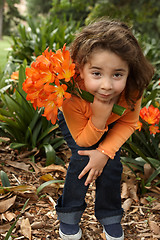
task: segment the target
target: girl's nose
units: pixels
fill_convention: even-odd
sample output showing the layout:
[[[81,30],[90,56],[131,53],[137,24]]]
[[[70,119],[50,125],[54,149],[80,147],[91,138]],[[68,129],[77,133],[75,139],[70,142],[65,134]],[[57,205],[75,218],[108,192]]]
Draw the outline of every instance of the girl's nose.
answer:
[[[112,80],[108,77],[104,77],[106,78],[103,78],[101,84],[101,88],[105,90],[109,90],[113,88],[112,84]]]

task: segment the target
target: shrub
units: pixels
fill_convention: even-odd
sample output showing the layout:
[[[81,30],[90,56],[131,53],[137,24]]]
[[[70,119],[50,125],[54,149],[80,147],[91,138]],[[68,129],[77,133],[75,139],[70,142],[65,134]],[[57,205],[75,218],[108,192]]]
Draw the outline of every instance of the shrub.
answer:
[[[47,119],[42,116],[43,108],[39,111],[34,109],[32,105],[26,99],[26,93],[22,89],[22,84],[25,78],[25,67],[21,65],[19,72],[19,80],[18,85],[12,96],[7,92],[6,88],[1,89],[1,97],[2,103],[0,109],[0,135],[9,137],[11,141],[10,147],[14,149],[26,149],[31,150],[35,148],[39,149],[42,156],[45,151],[46,157],[46,166],[52,163],[59,164],[63,164],[63,161],[57,156],[55,151],[58,147],[64,143],[63,137],[57,137],[56,134],[58,129],[58,125],[52,125]]]
[[[41,55],[44,50],[48,47],[53,50],[56,50],[63,47],[64,43],[68,45],[72,42],[73,38],[73,34],[79,27],[79,23],[73,22],[71,18],[68,22],[64,20],[65,21],[60,21],[59,19],[55,17],[51,19],[49,18],[42,19],[36,22],[35,21],[34,22],[30,16],[27,20],[28,26],[20,25],[18,27],[18,36],[12,36],[13,40],[12,50],[10,53],[12,57],[12,61],[14,62],[18,62],[22,63],[24,59],[26,59],[28,64],[30,64],[37,56]]]

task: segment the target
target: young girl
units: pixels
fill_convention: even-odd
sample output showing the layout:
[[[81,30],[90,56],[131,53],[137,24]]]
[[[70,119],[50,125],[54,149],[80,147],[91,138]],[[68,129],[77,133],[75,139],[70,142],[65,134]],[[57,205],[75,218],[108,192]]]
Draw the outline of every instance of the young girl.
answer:
[[[68,239],[77,240],[81,238],[82,232],[79,225],[82,214],[86,207],[85,197],[89,184],[95,180],[96,185],[95,216],[103,226],[107,240],[124,240],[124,234],[120,223],[122,218],[123,210],[121,206],[120,185],[122,169],[122,165],[120,161],[120,148],[136,129],[136,125],[139,118],[139,114],[141,103],[141,98],[144,90],[147,86],[153,75],[153,68],[145,58],[137,41],[130,30],[125,24],[116,21],[100,20],[84,28],[77,36],[71,46],[71,52],[72,58],[75,63],[80,74],[80,78],[77,82],[80,88],[85,90],[94,95],[94,102],[90,103],[78,97],[74,96],[64,101],[63,108],[63,113],[59,112],[59,125],[66,141],[72,152],[72,155],[68,169],[64,188],[62,196],[58,200],[56,209],[60,223],[59,233],[62,239]],[[125,112],[122,116],[112,113],[112,109],[114,104],[120,105],[126,108]]]

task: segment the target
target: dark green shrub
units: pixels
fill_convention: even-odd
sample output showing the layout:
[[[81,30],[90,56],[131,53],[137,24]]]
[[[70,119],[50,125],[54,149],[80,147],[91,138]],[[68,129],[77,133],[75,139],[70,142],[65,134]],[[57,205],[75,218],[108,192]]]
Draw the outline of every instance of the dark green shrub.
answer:
[[[63,46],[65,42],[67,46],[68,45],[72,42],[73,38],[73,34],[79,27],[79,23],[74,22],[71,18],[68,22],[64,20],[62,21],[55,17],[51,19],[52,18],[45,18],[40,20],[36,22],[31,17],[27,19],[28,26],[20,25],[18,27],[18,36],[12,36],[13,40],[12,50],[10,53],[13,62],[18,62],[22,63],[24,59],[26,59],[28,64],[29,64],[39,55],[41,55],[44,50],[48,47],[53,50],[56,50],[63,47]]]

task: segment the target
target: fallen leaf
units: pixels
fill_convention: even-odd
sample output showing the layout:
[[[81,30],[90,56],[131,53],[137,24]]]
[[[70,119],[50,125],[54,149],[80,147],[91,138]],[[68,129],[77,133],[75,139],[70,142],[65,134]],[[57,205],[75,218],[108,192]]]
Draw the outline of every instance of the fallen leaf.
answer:
[[[8,232],[11,226],[9,223],[7,224],[0,225],[0,234],[7,232]]]
[[[154,221],[149,220],[149,226],[151,230],[152,232],[153,230],[153,233],[157,234],[156,235],[160,234],[160,228],[158,224]]]
[[[102,233],[100,234],[103,240],[106,240],[105,233]]]
[[[37,164],[34,163],[29,161],[29,162],[32,166],[36,174],[38,174],[40,171],[39,166],[38,168]]]
[[[24,236],[30,240],[31,240],[31,226],[28,218],[24,219],[23,218],[21,224],[20,229],[21,227],[21,232]]]
[[[126,182],[123,182],[122,185],[121,198],[124,199],[125,197],[125,199],[129,197],[128,187]]]
[[[152,208],[154,210],[160,210],[160,203],[159,203]]]
[[[150,164],[146,163],[145,165],[144,163],[144,178],[147,179],[152,175],[155,170],[152,168]]]
[[[135,177],[133,177],[129,179],[128,178],[127,182],[129,193],[129,197],[131,198],[136,202],[140,201],[139,200],[137,193],[138,187],[137,181],[136,181]]]
[[[18,185],[20,186],[13,186],[0,188],[0,193],[2,194],[8,192],[20,192],[23,191],[21,192],[28,191],[36,191],[36,187],[34,186],[22,185]]]
[[[33,153],[37,152],[37,148],[35,148],[30,151],[26,151],[25,153],[21,154],[18,155],[18,159],[22,159],[32,155],[32,153]],[[39,153],[39,150],[38,151]]]
[[[45,226],[45,222],[35,222],[31,224],[32,229],[41,229]]]
[[[11,222],[15,217],[16,219],[16,214],[12,212],[7,211],[7,212],[3,214],[8,221]]]
[[[41,180],[46,181],[54,180],[54,179],[51,174],[44,174],[46,175],[42,175],[40,178]]]
[[[0,201],[0,213],[4,213],[6,211],[12,206],[14,205],[16,198],[16,196],[13,197],[5,200]]]
[[[28,199],[28,198],[32,201],[37,201],[38,199],[37,193],[32,191],[27,191],[25,192],[17,192],[17,195],[24,198]]]
[[[140,201],[141,204],[147,205],[148,203],[149,202],[145,199],[147,198],[141,198]]]
[[[41,173],[45,173],[55,171],[60,171],[64,173],[66,173],[66,169],[63,167],[59,165],[52,164],[48,166],[43,168],[44,167],[39,167],[38,165],[39,170],[40,168]]]
[[[30,214],[29,212],[25,212],[25,215],[29,220],[31,223],[33,221],[35,217],[34,214]]]
[[[137,208],[135,208],[129,213],[132,214],[136,213],[139,209]]]
[[[19,169],[24,170],[28,172],[31,172],[27,169],[29,169],[30,165],[28,165],[23,162],[18,162],[14,161],[6,160],[6,163],[11,166]]]
[[[123,208],[125,212],[129,210],[132,204],[133,200],[131,198],[127,198],[129,199],[126,199],[122,205]]]

